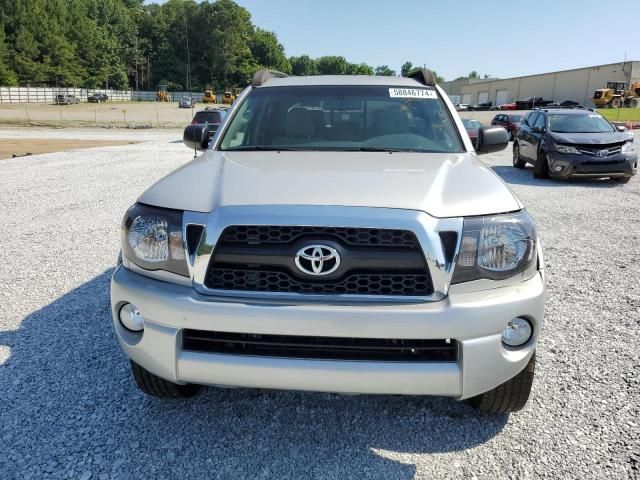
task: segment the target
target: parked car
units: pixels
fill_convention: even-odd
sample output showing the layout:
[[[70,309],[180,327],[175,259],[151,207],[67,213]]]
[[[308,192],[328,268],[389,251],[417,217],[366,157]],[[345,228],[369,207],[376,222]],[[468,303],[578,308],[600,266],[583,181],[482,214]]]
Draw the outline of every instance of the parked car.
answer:
[[[437,395],[466,400],[484,413],[512,412],[525,406],[533,382],[536,347],[543,323],[545,288],[542,254],[533,220],[511,190],[476,155],[505,149],[508,135],[501,127],[481,126],[475,151],[432,73],[425,69],[410,77],[321,76],[289,77],[277,72],[259,71],[208,147],[208,125],[189,125],[184,132],[184,144],[206,152],[156,183],[126,212],[122,225],[122,260],[112,276],[110,296],[115,334],[128,357],[136,384],[148,395],[176,398],[193,396],[205,385],[217,385],[348,393]]]
[[[591,177],[609,177],[621,183],[626,183],[637,173],[638,155],[634,147],[633,138],[629,136],[624,127],[615,127],[597,112],[580,109],[535,110],[527,114],[518,131],[513,148],[513,166],[521,169],[528,163],[535,165],[533,170],[535,178],[548,178],[565,179],[572,176]]]
[[[522,121],[524,115],[512,114],[499,114],[494,117],[491,122],[491,125],[499,126],[504,127],[507,131],[509,135],[509,140],[513,140],[515,137]]]
[[[527,97],[522,100],[516,101],[516,110],[531,110],[531,109],[544,107],[548,105],[554,101],[552,100],[544,100],[543,97]]]
[[[473,111],[486,111],[490,110],[492,106],[492,102],[483,102],[485,103],[481,103],[471,106],[469,106],[468,110]]]
[[[65,105],[78,104],[80,103],[80,99],[73,95],[67,94],[60,94],[56,96],[56,104],[61,105]]]
[[[546,107],[548,108],[585,108],[577,102],[570,100],[565,100],[565,101],[558,103],[557,102],[551,103]]]
[[[194,102],[193,102],[191,98],[185,97],[183,97],[179,102],[178,104],[179,108],[190,108],[196,103]]]
[[[108,95],[104,93],[95,93],[88,95],[87,100],[90,103],[99,103],[108,101]]]
[[[512,110],[516,110],[517,108],[516,103],[514,102],[510,103],[507,103],[500,105],[499,110],[506,110],[504,111]]]
[[[212,108],[208,107],[203,110],[196,112],[192,120],[191,124],[194,125],[200,124],[201,125],[209,125],[209,130],[215,132],[222,122],[228,113],[228,109],[222,108]]]
[[[467,104],[456,104],[456,110],[459,111],[468,111],[469,109],[469,105]]]
[[[482,123],[477,120],[473,119],[466,119],[461,119],[464,126],[469,137],[474,145],[475,145],[478,137],[478,133],[482,127]]]

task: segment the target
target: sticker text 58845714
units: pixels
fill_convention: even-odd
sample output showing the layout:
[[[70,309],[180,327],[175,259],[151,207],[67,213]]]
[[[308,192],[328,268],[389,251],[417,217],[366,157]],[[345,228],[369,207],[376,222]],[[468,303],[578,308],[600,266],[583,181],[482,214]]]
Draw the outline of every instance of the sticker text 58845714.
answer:
[[[401,88],[389,88],[389,97],[408,98],[416,98],[437,99],[437,95],[435,90],[425,89]]]

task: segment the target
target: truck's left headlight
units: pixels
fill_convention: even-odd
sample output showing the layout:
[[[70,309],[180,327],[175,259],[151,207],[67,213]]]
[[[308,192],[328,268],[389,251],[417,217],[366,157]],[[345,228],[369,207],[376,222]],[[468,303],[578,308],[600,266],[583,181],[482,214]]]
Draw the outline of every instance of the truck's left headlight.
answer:
[[[524,271],[536,260],[536,232],[533,220],[524,210],[517,213],[465,218],[460,248],[452,279],[452,284],[481,279],[502,280],[508,278]]]
[[[189,276],[182,230],[182,211],[153,207],[137,203],[126,212],[122,226],[122,248],[124,256],[140,267],[147,270],[163,270],[184,276]]]

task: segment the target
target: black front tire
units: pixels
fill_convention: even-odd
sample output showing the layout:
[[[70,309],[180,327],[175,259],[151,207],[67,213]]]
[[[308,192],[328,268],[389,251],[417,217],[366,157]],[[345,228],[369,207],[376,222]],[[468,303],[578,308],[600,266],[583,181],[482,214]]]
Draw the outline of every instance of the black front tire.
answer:
[[[190,384],[181,385],[170,382],[159,377],[146,370],[131,360],[131,367],[134,378],[138,386],[145,394],[161,398],[170,398],[175,399],[192,397],[199,393],[202,388],[202,385]]]
[[[534,165],[533,172],[534,178],[539,179],[545,179],[549,178],[549,168],[546,156],[543,152],[539,152],[536,162]]]
[[[527,403],[532,387],[535,370],[535,351],[525,369],[508,381],[489,391],[469,399],[468,402],[473,408],[484,413],[493,414],[508,413],[521,410]]]
[[[521,169],[525,168],[526,164],[526,161],[521,158],[519,151],[519,146],[517,142],[514,142],[513,149],[513,166],[516,168]]]
[[[631,179],[631,177],[613,177],[613,179],[619,183],[624,184],[628,184]]]

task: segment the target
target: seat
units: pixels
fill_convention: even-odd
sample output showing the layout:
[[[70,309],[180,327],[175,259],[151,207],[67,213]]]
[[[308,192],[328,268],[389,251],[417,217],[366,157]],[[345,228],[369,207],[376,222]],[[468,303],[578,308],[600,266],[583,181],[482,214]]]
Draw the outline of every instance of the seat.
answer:
[[[377,135],[403,134],[409,132],[409,119],[406,111],[404,111],[400,105],[393,105],[377,111],[373,114],[373,126]]]
[[[287,113],[283,126],[283,135],[274,137],[272,141],[272,145],[285,145],[303,143],[310,141],[316,137],[316,119],[312,111],[304,108],[294,108]]]

